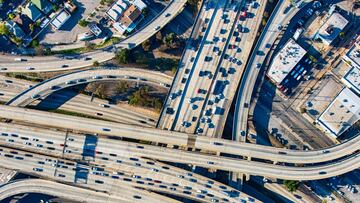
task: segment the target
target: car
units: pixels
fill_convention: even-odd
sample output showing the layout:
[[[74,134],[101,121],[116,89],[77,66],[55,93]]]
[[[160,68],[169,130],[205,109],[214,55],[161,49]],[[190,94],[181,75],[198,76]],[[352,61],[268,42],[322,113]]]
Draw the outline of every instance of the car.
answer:
[[[159,170],[154,168],[150,169],[155,172],[159,172]]]
[[[36,68],[30,67],[25,68],[28,70],[34,70]]]
[[[95,183],[99,184],[103,184],[105,182],[101,180],[95,180]]]
[[[177,175],[178,178],[183,178],[181,179],[186,178],[182,175]]]
[[[137,199],[141,199],[142,197],[138,195],[134,195],[133,198]]]
[[[201,128],[197,128],[196,133],[200,134],[203,133],[203,129]]]
[[[69,67],[69,65],[65,64],[64,64],[60,67],[65,68]]]
[[[37,145],[35,146],[40,148],[44,146],[41,144],[35,144]]]
[[[184,195],[185,194],[191,195],[191,192],[189,191],[183,191]]]
[[[212,165],[216,164],[214,162],[210,161],[209,161],[207,163]]]
[[[41,168],[33,168],[34,171],[38,172],[42,172],[44,170]]]
[[[282,25],[278,25],[277,29],[280,31],[282,30],[283,26]]]
[[[102,130],[108,132],[112,130],[109,128],[102,128]]]
[[[98,75],[94,76],[93,75],[92,79],[102,79],[102,77]]]
[[[14,83],[10,80],[4,80],[6,84],[7,83]]]
[[[213,142],[213,144],[219,146],[223,145],[223,143],[217,142]]]
[[[32,99],[36,99],[40,97],[40,95],[39,94],[35,94],[31,96]]]
[[[1,70],[6,70],[8,69],[3,67],[1,68],[0,69]]]
[[[160,29],[161,27],[162,26],[157,26],[153,29],[156,31]]]
[[[32,144],[29,142],[24,142],[25,145],[31,146]]]
[[[165,17],[168,17],[172,15],[169,13],[167,13],[166,12]]]

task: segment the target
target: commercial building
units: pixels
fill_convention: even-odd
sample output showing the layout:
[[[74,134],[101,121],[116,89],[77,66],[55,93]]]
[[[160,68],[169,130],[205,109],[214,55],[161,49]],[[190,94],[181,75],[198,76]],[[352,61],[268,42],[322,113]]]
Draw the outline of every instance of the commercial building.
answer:
[[[343,59],[351,68],[348,71],[343,77],[342,79],[341,79],[344,84],[351,89],[360,96],[360,43],[359,39],[350,49],[344,56]]]
[[[324,130],[328,134],[333,137],[336,138],[346,131],[348,129],[356,122],[360,119],[360,98],[353,92],[349,88],[344,88],[332,102],[328,106],[321,114],[316,121]]]
[[[277,85],[279,85],[285,78],[294,68],[304,56],[306,54],[306,50],[304,49],[292,39],[290,39],[280,51],[276,55],[272,63],[268,72],[267,71],[267,75],[271,81]]]
[[[315,34],[315,38],[318,39],[320,39],[324,44],[329,45],[333,42],[333,41],[342,31],[348,23],[348,20],[347,20],[340,14],[336,12],[333,12],[330,16],[320,28],[318,32]]]

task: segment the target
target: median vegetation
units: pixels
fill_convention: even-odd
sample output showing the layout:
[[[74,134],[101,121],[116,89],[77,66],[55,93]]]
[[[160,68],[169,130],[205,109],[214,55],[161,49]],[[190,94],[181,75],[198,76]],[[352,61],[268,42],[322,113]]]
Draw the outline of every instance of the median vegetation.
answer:
[[[300,183],[298,181],[290,180],[284,180],[284,184],[288,191],[293,192],[295,192],[298,188]]]

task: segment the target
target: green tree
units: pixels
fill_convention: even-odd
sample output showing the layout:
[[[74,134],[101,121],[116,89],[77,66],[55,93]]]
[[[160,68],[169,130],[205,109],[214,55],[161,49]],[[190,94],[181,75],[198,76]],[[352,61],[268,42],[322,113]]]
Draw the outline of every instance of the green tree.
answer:
[[[29,24],[29,28],[31,31],[32,33],[34,30],[34,24]]]
[[[38,46],[39,46],[39,41],[35,39],[31,42],[30,46],[34,48]]]
[[[119,82],[116,87],[116,90],[118,94],[123,93],[127,91],[129,87],[128,83],[125,81],[119,81]]]
[[[301,113],[303,114],[307,112],[307,109],[303,107],[301,107],[300,110]]]
[[[81,19],[78,24],[82,27],[85,27],[90,23],[84,19]]]
[[[39,45],[35,47],[35,54],[41,56],[45,55],[46,53],[46,49],[43,45]]]
[[[149,39],[146,40],[141,44],[143,49],[145,50],[143,51],[149,51],[151,47],[151,43]]]
[[[166,44],[167,47],[172,47],[174,45],[176,37],[175,33],[170,33],[166,35],[163,39],[163,43]]]
[[[105,92],[106,88],[105,88],[104,84],[99,84],[96,88],[94,92],[92,92],[100,98],[103,99],[107,98],[106,97]]]
[[[9,13],[8,16],[9,19],[11,20],[15,18],[17,16],[13,13]]]
[[[126,64],[130,62],[130,51],[127,49],[121,49],[116,55],[116,61],[120,64]]]
[[[96,67],[100,65],[101,64],[97,61],[94,61],[93,64],[94,67]]]
[[[299,182],[298,181],[290,180],[285,180],[284,183],[285,187],[289,190],[287,191],[293,192],[297,190],[299,186]]]
[[[9,33],[9,31],[5,24],[6,23],[0,23],[0,35],[8,35]]]

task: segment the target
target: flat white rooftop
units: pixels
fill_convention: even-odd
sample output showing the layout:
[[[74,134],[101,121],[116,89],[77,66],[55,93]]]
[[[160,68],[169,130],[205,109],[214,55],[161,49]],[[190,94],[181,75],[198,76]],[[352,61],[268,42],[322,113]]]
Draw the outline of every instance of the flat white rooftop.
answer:
[[[69,13],[64,10],[63,10],[52,20],[51,24],[57,29],[58,29],[72,16]]]
[[[290,39],[275,57],[273,61],[267,74],[272,81],[278,84],[282,82],[282,81],[291,71],[296,65],[303,57],[306,54],[306,50],[304,49],[292,39]]]
[[[342,15],[336,12],[334,12],[320,28],[318,32],[317,36],[321,38],[325,44],[330,45],[332,41],[336,38],[347,24],[348,22]]]
[[[343,83],[360,95],[360,42],[359,38],[355,44],[350,48],[348,52],[344,55],[343,60],[351,67],[348,71],[343,77],[342,79]]]
[[[357,67],[353,66],[344,76],[342,79],[342,80],[349,88],[353,89],[356,93],[360,95],[360,69]]]
[[[337,137],[343,133],[357,121],[360,119],[360,98],[353,92],[349,88],[344,88],[339,94],[329,105],[326,109],[320,116],[317,120],[318,124],[324,128],[324,130],[334,137]]]

